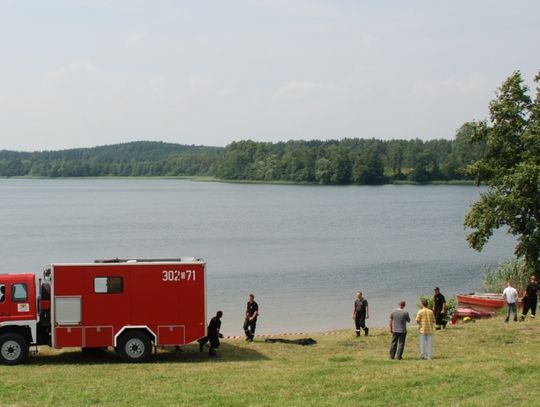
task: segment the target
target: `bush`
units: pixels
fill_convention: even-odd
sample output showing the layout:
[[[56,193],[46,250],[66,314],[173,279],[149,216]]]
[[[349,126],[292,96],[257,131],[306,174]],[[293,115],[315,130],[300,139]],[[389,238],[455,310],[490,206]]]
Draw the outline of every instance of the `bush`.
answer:
[[[521,293],[525,290],[530,278],[530,273],[527,269],[523,260],[512,259],[499,264],[496,268],[486,267],[484,270],[483,282],[484,288],[487,292],[502,292],[507,285],[507,281],[511,281],[513,286]]]
[[[456,297],[448,297],[450,298],[445,297],[446,301],[446,311],[445,320],[449,321],[452,315],[456,310],[457,308],[457,302],[455,298]],[[425,294],[421,294],[420,297],[420,301],[424,299],[428,300],[428,307],[429,309],[433,309],[433,295],[429,296]],[[422,307],[421,302],[416,305],[420,308]]]

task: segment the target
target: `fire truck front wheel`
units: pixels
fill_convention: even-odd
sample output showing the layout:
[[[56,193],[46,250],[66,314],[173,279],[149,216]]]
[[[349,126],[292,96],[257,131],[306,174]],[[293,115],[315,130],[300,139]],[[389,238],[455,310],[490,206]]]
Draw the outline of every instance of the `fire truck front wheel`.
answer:
[[[142,363],[147,361],[150,357],[152,349],[151,341],[147,335],[141,332],[134,331],[124,333],[119,339],[118,348],[118,352],[122,360],[129,363]]]
[[[14,365],[23,363],[27,360],[29,352],[29,345],[27,340],[21,335],[17,333],[7,333],[0,336],[0,363],[7,365]]]

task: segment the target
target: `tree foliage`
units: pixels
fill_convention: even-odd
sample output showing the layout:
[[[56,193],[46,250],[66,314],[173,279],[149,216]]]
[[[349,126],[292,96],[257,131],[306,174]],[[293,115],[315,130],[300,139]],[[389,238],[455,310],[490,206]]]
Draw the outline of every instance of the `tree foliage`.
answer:
[[[528,94],[528,90],[519,71],[509,77],[499,89],[496,98],[489,104],[490,120],[474,123],[472,141],[483,144],[485,150],[483,156],[468,167],[468,173],[476,178],[478,182],[485,182],[488,187],[477,202],[472,206],[465,219],[465,226],[472,230],[467,239],[471,247],[480,251],[496,229],[506,226],[511,234],[517,237],[518,243],[514,251],[518,258],[524,258],[526,266],[532,271],[539,272],[540,235],[540,88],[536,88],[536,97],[533,101]],[[534,79],[537,84],[540,80],[540,74]]]
[[[0,176],[71,177],[98,176],[210,176],[231,180],[280,181],[300,183],[316,183],[326,185],[368,184],[373,185],[405,180],[421,183],[435,181],[460,180],[470,178],[464,171],[467,165],[480,157],[481,150],[465,147],[471,137],[465,126],[457,132],[456,140],[399,140],[349,139],[324,141],[314,140],[306,141],[302,140],[274,143],[245,140],[233,142],[224,148],[215,147],[193,146],[147,141],[72,150],[33,152],[0,151]]]

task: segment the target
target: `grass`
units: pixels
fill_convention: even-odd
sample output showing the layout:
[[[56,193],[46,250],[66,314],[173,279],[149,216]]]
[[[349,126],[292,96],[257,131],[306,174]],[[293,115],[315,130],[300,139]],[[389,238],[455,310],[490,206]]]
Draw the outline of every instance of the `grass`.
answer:
[[[355,338],[353,330],[311,335],[319,344],[309,347],[285,344],[266,344],[261,338],[250,344],[240,340],[223,340],[219,359],[209,359],[206,353],[199,353],[197,345],[188,345],[179,352],[160,350],[156,360],[148,364],[134,365],[121,363],[113,351],[90,356],[73,350],[51,350],[44,347],[37,356],[32,356],[29,364],[12,367],[0,366],[0,405],[80,405],[247,406],[449,406],[538,405],[538,395],[534,390],[538,383],[540,360],[540,320],[505,324],[500,316],[493,319],[454,326],[437,332],[434,341],[435,359],[431,361],[418,360],[418,338],[415,327],[410,327],[403,361],[388,361],[389,335],[384,329],[371,329],[369,337]]]

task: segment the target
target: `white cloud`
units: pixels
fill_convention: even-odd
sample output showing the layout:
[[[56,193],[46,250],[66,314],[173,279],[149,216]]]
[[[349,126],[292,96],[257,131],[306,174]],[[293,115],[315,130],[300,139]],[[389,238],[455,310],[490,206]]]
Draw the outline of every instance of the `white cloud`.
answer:
[[[278,88],[276,92],[274,93],[273,98],[279,100],[286,99],[290,100],[307,98],[326,92],[334,90],[336,88],[332,85],[327,85],[313,82],[309,81],[295,81],[297,82],[292,82]]]
[[[133,33],[126,38],[126,43],[129,44],[135,44],[140,42],[149,37],[149,33],[145,31],[141,32]]]
[[[94,63],[90,61],[82,60],[74,60],[76,61],[71,61],[51,72],[46,76],[51,77],[58,77],[76,75],[93,73],[96,72],[96,67]]]
[[[468,77],[461,79],[450,78],[442,79],[425,79],[416,81],[413,85],[412,92],[418,96],[437,97],[448,96],[471,96],[485,93],[486,89],[490,89],[491,84],[489,78],[485,73],[473,72]]]
[[[210,92],[210,91],[214,89],[214,85],[209,77],[199,73],[195,73],[189,76],[188,85],[191,91],[196,94],[206,94]]]
[[[273,14],[281,17],[296,18],[327,19],[341,17],[343,16],[343,12],[331,2],[308,0],[297,0],[293,1],[287,0],[241,0],[248,5],[254,6],[263,10],[264,12]]]

